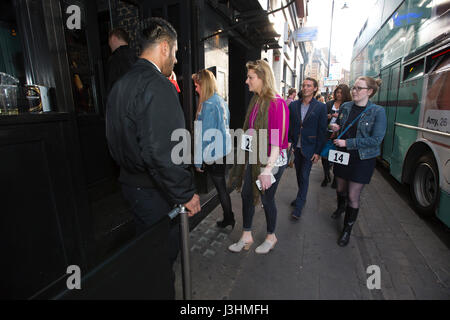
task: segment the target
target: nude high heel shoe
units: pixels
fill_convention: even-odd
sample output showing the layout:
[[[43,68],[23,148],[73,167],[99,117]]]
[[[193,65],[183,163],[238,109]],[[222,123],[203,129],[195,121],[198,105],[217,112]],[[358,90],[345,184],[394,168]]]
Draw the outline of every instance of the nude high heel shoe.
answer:
[[[248,251],[253,243],[253,239],[251,242],[246,242],[242,239],[241,238],[238,242],[233,244],[228,247],[229,250],[233,252],[239,252],[243,249]]]
[[[258,254],[266,254],[271,250],[273,249],[277,241],[278,240],[273,241],[266,239],[261,245],[256,248],[255,252]]]

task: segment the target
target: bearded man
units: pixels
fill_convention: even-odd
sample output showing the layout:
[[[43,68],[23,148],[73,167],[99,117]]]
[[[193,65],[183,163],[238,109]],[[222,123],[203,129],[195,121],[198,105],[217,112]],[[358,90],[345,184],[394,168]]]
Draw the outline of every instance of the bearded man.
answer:
[[[200,200],[195,191],[193,175],[188,164],[175,164],[171,158],[172,149],[178,143],[171,140],[172,132],[177,129],[185,129],[185,120],[176,89],[168,79],[176,63],[177,34],[172,25],[160,18],[151,18],[141,36],[141,55],[131,69],[115,83],[108,97],[106,116],[106,133],[111,155],[121,168],[119,178],[124,196],[130,204],[135,220],[138,234],[160,221],[170,212],[174,205],[184,205],[191,216],[200,211]],[[169,245],[169,254],[172,267],[178,253],[179,234],[177,225],[173,224],[166,234],[161,239],[161,245]]]

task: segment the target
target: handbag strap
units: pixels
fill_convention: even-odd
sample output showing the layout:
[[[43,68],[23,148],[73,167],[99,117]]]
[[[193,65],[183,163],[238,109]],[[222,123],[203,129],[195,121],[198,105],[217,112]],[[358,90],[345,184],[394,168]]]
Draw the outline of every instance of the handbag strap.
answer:
[[[354,124],[357,121],[361,118],[363,114],[371,108],[373,107],[371,106],[367,107],[366,107],[364,111],[363,111],[352,121],[350,125],[345,128],[338,136],[336,139],[340,139]]]

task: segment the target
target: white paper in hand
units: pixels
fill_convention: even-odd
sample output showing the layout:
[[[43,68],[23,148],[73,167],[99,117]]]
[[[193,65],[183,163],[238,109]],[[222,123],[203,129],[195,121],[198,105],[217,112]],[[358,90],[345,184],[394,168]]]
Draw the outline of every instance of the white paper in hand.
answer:
[[[261,183],[259,179],[255,181],[256,184],[259,190],[262,190],[261,185]],[[276,181],[276,179],[273,174],[269,175],[271,176],[271,180],[272,186]]]

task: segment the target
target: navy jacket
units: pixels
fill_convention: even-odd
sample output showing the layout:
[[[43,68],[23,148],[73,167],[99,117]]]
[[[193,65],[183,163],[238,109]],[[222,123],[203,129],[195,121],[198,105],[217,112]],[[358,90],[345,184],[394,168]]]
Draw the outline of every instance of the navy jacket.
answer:
[[[299,134],[301,137],[301,151],[304,156],[310,159],[315,154],[319,154],[325,143],[327,138],[327,108],[325,104],[320,102],[313,98],[310,103],[310,106],[303,122],[301,120],[301,106],[302,100],[293,101],[289,106],[290,115],[289,130],[289,142],[293,143],[294,147],[297,147]]]

